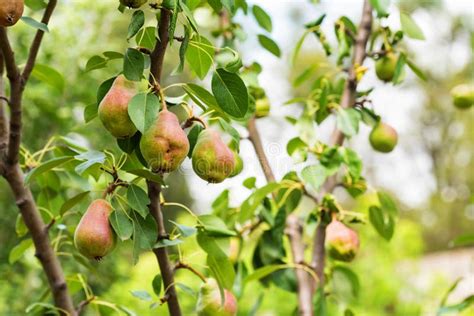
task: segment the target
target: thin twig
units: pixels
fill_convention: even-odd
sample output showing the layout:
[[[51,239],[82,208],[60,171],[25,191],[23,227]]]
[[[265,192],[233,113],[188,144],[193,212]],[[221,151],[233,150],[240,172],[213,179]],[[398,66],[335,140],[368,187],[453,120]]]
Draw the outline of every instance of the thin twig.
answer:
[[[186,269],[190,271],[197,276],[204,282],[206,282],[206,277],[201,273],[188,264],[184,263],[180,261],[176,264],[174,269],[175,271],[181,269]]]

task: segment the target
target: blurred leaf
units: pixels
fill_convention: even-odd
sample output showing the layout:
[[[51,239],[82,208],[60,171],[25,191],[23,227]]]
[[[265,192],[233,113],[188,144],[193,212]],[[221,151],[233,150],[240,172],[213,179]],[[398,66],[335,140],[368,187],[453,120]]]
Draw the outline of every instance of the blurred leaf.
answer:
[[[150,200],[147,194],[143,189],[138,186],[134,184],[130,184],[127,189],[127,201],[129,206],[135,210],[144,218],[146,218],[149,212],[148,209],[148,205],[150,204]]]
[[[384,17],[388,16],[388,9],[390,5],[390,0],[370,0],[370,2],[373,8],[376,10],[378,18],[379,17]]]
[[[150,171],[151,170],[141,169],[135,169],[131,170],[126,170],[127,173],[133,174],[137,176],[142,177],[146,179],[157,183],[164,184],[163,181],[162,177],[158,174],[156,174]]]
[[[185,237],[189,237],[195,234],[196,234],[197,230],[196,228],[184,225],[179,224],[171,220],[168,220],[176,226],[180,233],[182,237],[187,238]]]
[[[459,303],[452,305],[447,306],[443,306],[439,308],[436,315],[438,316],[446,314],[459,313],[460,313],[469,307],[474,305],[474,295],[470,295],[463,300]]]
[[[63,157],[58,157],[42,163],[27,173],[25,177],[25,184],[29,184],[33,179],[42,174],[50,170],[66,163],[74,159],[75,158],[70,156],[67,156]]]
[[[196,84],[188,83],[183,88],[189,96],[199,107],[205,111],[209,108],[212,109],[216,109],[220,110],[220,109],[214,96],[210,92]]]
[[[397,61],[395,69],[393,79],[392,77],[392,82],[395,84],[400,84],[403,79],[404,75],[404,72],[403,72],[406,61],[406,55],[403,53],[401,53]]]
[[[214,215],[201,215],[198,217],[202,225],[208,236],[221,237],[229,237],[236,236],[236,232],[229,229],[222,219]]]
[[[158,98],[155,94],[150,94],[145,92],[135,95],[130,101],[128,107],[128,113],[132,121],[137,129],[143,134],[155,121],[159,111],[160,107],[160,102]]]
[[[462,235],[455,238],[452,242],[454,246],[463,246],[474,245],[474,234],[464,234],[466,235]]]
[[[191,32],[188,27],[184,24],[184,35],[183,40],[181,43],[179,51],[180,62],[178,66],[174,72],[172,73],[180,73],[183,71],[184,67],[185,59],[187,50],[189,46],[190,36],[191,36]]]
[[[94,55],[87,61],[85,69],[85,72],[89,72],[93,70],[99,69],[106,68],[108,60],[106,58],[96,55]]]
[[[361,118],[360,113],[356,110],[352,108],[342,109],[343,108],[337,110],[337,128],[343,132],[347,136],[353,136],[357,134],[359,130],[359,122]]]
[[[246,277],[244,282],[247,283],[254,281],[259,280],[279,270],[287,269],[288,268],[292,268],[294,267],[288,264],[277,264],[275,265],[268,265],[260,268],[256,270],[252,273]]]
[[[277,57],[281,57],[281,52],[279,46],[270,38],[264,35],[260,34],[259,36],[258,34],[258,39],[261,46],[271,53]]]
[[[379,191],[377,191],[377,195],[380,203],[380,207],[386,212],[393,216],[397,216],[398,212],[398,209],[396,204],[389,195],[383,192]]]
[[[426,81],[427,81],[427,77],[421,69],[414,64],[414,63],[407,59],[406,62],[407,64],[410,68],[421,80]]]
[[[214,57],[214,47],[212,43],[206,38],[200,35],[197,35],[189,41],[189,45],[186,52],[186,59],[191,68],[196,74],[200,79],[204,79],[213,63]]]
[[[269,32],[272,32],[272,21],[270,16],[259,6],[258,5],[254,5],[252,9],[253,14],[255,17],[259,25],[264,29]]]
[[[256,187],[256,177],[250,177],[248,178],[243,181],[243,186],[249,189],[252,189]]]
[[[412,18],[408,14],[401,12],[400,13],[400,19],[401,27],[404,33],[408,36],[414,39],[422,40],[426,40],[422,30],[421,29]]]
[[[302,162],[306,160],[307,158],[307,153],[308,145],[298,137],[291,139],[287,144],[286,148],[288,153],[292,158],[298,162]]]
[[[145,62],[143,54],[137,50],[132,48],[128,48],[125,54],[124,59],[123,72],[126,78],[131,81],[140,81],[142,78],[145,65],[144,66]]]
[[[82,201],[90,192],[91,191],[84,191],[86,192],[82,192],[76,195],[65,202],[64,202],[62,206],[61,205],[60,214],[62,215],[67,211],[69,210]]]
[[[84,115],[84,122],[87,123],[88,123],[98,116],[98,105],[94,103],[85,107],[84,110],[83,117]]]
[[[157,274],[154,278],[152,282],[152,285],[154,293],[158,296],[160,295],[162,286],[162,278],[160,274]]]
[[[219,107],[225,112],[231,116],[237,118],[242,118],[246,115],[249,105],[249,100],[247,88],[241,78],[236,74],[228,72],[221,68],[215,71],[212,80],[212,90]]]
[[[188,153],[188,157],[191,158],[193,150],[196,144],[198,137],[200,133],[204,128],[199,124],[195,124],[188,133],[187,135],[189,143],[190,143],[190,149]]]
[[[123,210],[114,210],[109,216],[109,221],[114,230],[119,238],[123,241],[130,239],[133,233],[134,226],[131,220]]]
[[[388,241],[393,237],[394,230],[395,224],[394,219],[390,215],[385,213],[380,207],[376,206],[370,206],[369,211],[369,219],[371,223],[376,230],[382,237]]]
[[[196,33],[199,33],[199,30],[197,24],[195,20],[192,12],[189,6],[192,6],[200,4],[198,3],[200,2],[196,1],[197,4],[190,4],[190,1],[187,1],[186,5],[185,3],[181,1],[180,3],[181,9],[182,9],[184,14],[189,22],[191,26]]]
[[[125,139],[117,139],[117,144],[122,151],[130,155],[136,150],[139,145],[141,138],[142,134],[140,132],[136,132],[132,137]]]
[[[146,291],[144,290],[134,290],[129,292],[135,297],[139,298],[141,300],[147,301],[151,301],[152,299],[151,295]]]
[[[32,76],[39,80],[44,82],[56,89],[61,93],[64,91],[65,83],[64,79],[62,74],[53,68],[49,66],[40,64],[35,64],[32,74]]]
[[[332,272],[332,277],[331,282],[334,293],[345,301],[349,302],[357,298],[360,290],[360,283],[357,275],[349,268],[345,266],[339,265],[335,266]]]
[[[47,25],[32,18],[30,17],[25,16],[21,17],[21,20],[28,25],[34,28],[42,31],[48,33],[49,31],[49,30]]]
[[[139,10],[138,10],[133,13],[130,24],[129,23],[127,39],[130,39],[137,34],[139,30],[143,27],[145,20],[145,15],[143,11]]]
[[[240,215],[239,222],[242,223],[254,216],[254,213],[258,206],[260,206],[265,197],[269,194],[282,188],[282,184],[278,183],[268,183],[268,184],[258,189],[249,196],[242,204],[240,208]]]
[[[161,248],[162,248],[179,245],[180,244],[184,242],[180,239],[175,239],[171,240],[167,239],[162,239],[155,243],[156,244],[152,247],[156,249]]]
[[[47,5],[44,0],[25,0],[25,5],[34,11],[37,11],[45,8]]]
[[[101,164],[105,162],[105,154],[102,152],[92,150],[81,154],[74,157],[78,160],[85,160],[84,162],[76,166],[75,171],[80,175],[82,175],[85,171],[91,167],[96,164]]]
[[[313,190],[318,191],[319,189],[324,183],[328,176],[329,176],[328,171],[323,165],[317,164],[318,165],[313,165],[305,167],[301,172],[301,176],[305,184],[309,184],[313,189]]]
[[[33,243],[32,239],[28,238],[29,239],[22,240],[19,244],[12,248],[9,254],[9,259],[8,257],[9,264],[12,264],[19,260],[23,255],[25,251],[33,245]]]

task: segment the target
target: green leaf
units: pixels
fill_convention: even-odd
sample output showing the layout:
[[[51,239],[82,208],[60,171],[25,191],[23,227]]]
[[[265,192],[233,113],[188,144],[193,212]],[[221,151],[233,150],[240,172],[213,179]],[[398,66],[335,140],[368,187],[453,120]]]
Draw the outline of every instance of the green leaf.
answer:
[[[130,155],[136,150],[139,145],[140,140],[142,135],[140,132],[136,132],[131,138],[123,139],[117,139],[117,144],[122,151]]]
[[[116,210],[111,213],[109,217],[109,221],[114,230],[119,238],[123,241],[127,240],[132,236],[134,227],[132,222],[131,220],[124,211],[120,210]]]
[[[410,68],[421,80],[426,81],[427,81],[427,77],[425,73],[411,61],[408,58],[406,61],[407,64]]]
[[[167,239],[163,239],[159,241],[152,247],[156,249],[161,248],[162,248],[179,245],[180,244],[184,242],[180,239],[175,239],[171,240]]]
[[[465,235],[461,235],[455,238],[452,242],[454,246],[470,246],[474,245],[474,234],[463,234]]]
[[[172,15],[168,30],[169,36],[169,38],[173,39],[176,27],[178,17],[180,10],[179,4],[180,2],[179,0],[175,0],[172,2],[171,9],[170,7]],[[174,41],[170,41],[170,45],[172,45]]]
[[[182,42],[181,43],[179,51],[180,62],[178,66],[174,72],[172,73],[180,73],[184,70],[184,66],[186,54],[189,44],[191,33],[191,32],[187,26],[185,24],[184,29],[184,37]]]
[[[154,278],[152,282],[152,285],[154,293],[158,296],[160,296],[162,285],[162,278],[160,274],[157,274]]]
[[[244,186],[248,189],[252,189],[256,187],[256,177],[250,177],[246,179],[243,182],[243,186]]]
[[[392,81],[394,84],[398,84],[401,83],[404,77],[404,68],[406,61],[406,55],[403,53],[401,53],[397,61],[395,69],[393,79],[392,77]]]
[[[145,62],[143,54],[137,50],[132,48],[128,48],[125,54],[124,59],[123,71],[126,78],[131,81],[140,81],[143,75],[144,68],[145,66]]]
[[[267,195],[278,190],[283,186],[279,183],[268,183],[268,184],[258,189],[249,196],[242,204],[240,208],[240,216],[239,220],[242,224],[244,222],[253,216],[255,211],[262,203],[262,202]]]
[[[307,156],[307,152],[308,146],[301,138],[297,137],[292,139],[287,143],[287,144],[286,148],[289,155],[298,162],[301,162],[306,160]]]
[[[160,107],[160,102],[158,98],[155,94],[149,94],[145,92],[144,93],[140,93],[134,96],[129,103],[128,109],[128,113],[132,121],[138,130],[143,134],[155,121],[159,111]]]
[[[385,17],[389,15],[388,10],[388,9],[390,5],[390,0],[370,0],[370,2],[373,8],[376,10],[378,18],[379,17]]]
[[[422,30],[421,29],[411,17],[410,15],[406,14],[407,13],[400,12],[400,19],[401,27],[404,33],[408,36],[414,39],[422,40],[426,40]]]
[[[277,265],[268,265],[260,268],[256,270],[251,274],[246,277],[244,282],[247,283],[257,280],[259,280],[279,270],[283,270],[285,269],[292,268],[293,267],[287,264],[279,264]]]
[[[369,220],[376,230],[382,237],[388,241],[392,238],[394,232],[394,228],[395,224],[394,219],[390,215],[385,213],[380,207],[376,206],[370,206],[369,211]]]
[[[63,75],[59,72],[53,68],[49,66],[40,64],[36,64],[33,69],[32,76],[41,81],[42,81],[51,86],[61,93],[64,91],[65,83]]]
[[[232,237],[237,235],[235,231],[229,229],[222,219],[214,215],[202,215],[198,217],[203,227],[202,228],[207,234],[208,236],[219,237]]]
[[[272,22],[271,18],[262,8],[257,5],[254,5],[252,9],[253,14],[255,17],[259,25],[264,29],[269,32],[272,32]]]
[[[134,248],[134,252],[140,249],[149,250],[153,248],[156,241],[157,235],[157,228],[156,223],[153,217],[149,214],[144,220],[141,216],[137,216],[136,212],[132,211],[131,216],[133,219],[133,223],[134,229],[133,234]]]
[[[103,54],[104,56],[110,60],[121,59],[125,56],[121,53],[113,51],[105,51]]]
[[[43,1],[45,0],[25,0],[25,5],[34,11],[37,11],[45,8],[48,5]]]
[[[214,96],[210,92],[196,84],[188,83],[183,88],[189,96],[202,110],[206,111],[208,108],[213,109],[220,111],[220,109]]]
[[[148,213],[148,205],[150,204],[150,200],[147,194],[143,189],[138,186],[134,184],[129,185],[129,186],[127,190],[127,200],[128,204],[131,208],[135,210],[144,218],[146,218]]]
[[[324,183],[329,175],[328,171],[323,165],[317,164],[318,165],[313,165],[305,167],[302,171],[301,173],[301,177],[302,179],[305,183],[310,185],[313,189],[313,190],[318,191],[320,188]]]
[[[101,84],[98,89],[97,94],[97,105],[99,105],[110,89],[113,84],[114,80],[115,82],[116,77],[112,77],[101,83]]]
[[[197,4],[190,4],[190,1],[187,1],[187,4],[181,1],[180,4],[182,10],[188,21],[191,26],[196,33],[200,33],[199,32],[198,26],[195,20],[192,12],[189,6],[191,6],[191,7],[198,4],[200,2],[196,1]]]
[[[357,275],[349,268],[345,266],[339,265],[333,268],[331,281],[334,294],[338,297],[342,298],[344,301],[349,302],[357,297],[359,293],[360,289],[360,283]]]
[[[277,57],[281,57],[281,52],[279,46],[270,38],[264,35],[260,34],[259,36],[258,34],[258,39],[261,46],[271,53]]]
[[[361,118],[360,113],[356,110],[352,108],[344,109],[340,108],[337,112],[337,128],[343,132],[347,136],[352,136],[357,134],[359,129],[359,122]]]
[[[129,23],[127,39],[129,39],[136,35],[141,28],[143,27],[145,20],[145,15],[143,11],[139,10],[138,10],[133,13],[130,24]]]
[[[98,105],[94,103],[88,105],[84,108],[84,112],[83,114],[85,123],[88,123],[98,116]]]
[[[377,195],[379,200],[380,206],[383,210],[385,212],[393,216],[397,216],[398,212],[398,209],[396,204],[389,195],[383,192],[379,191],[377,191]]]
[[[101,164],[105,162],[105,154],[102,152],[101,152],[93,150],[74,156],[78,160],[85,160],[84,162],[76,166],[75,171],[80,175],[81,175],[88,169],[92,166],[96,164]]]
[[[50,170],[66,163],[74,159],[74,157],[68,156],[63,156],[65,157],[60,157],[54,158],[41,164],[27,173],[25,177],[25,184],[29,184],[33,179],[42,174]]]
[[[243,118],[247,112],[249,107],[249,101],[247,88],[241,78],[237,74],[228,72],[220,67],[214,73],[212,80],[212,90],[218,104],[223,111],[235,118]]]
[[[23,255],[25,251],[33,245],[33,243],[32,239],[28,238],[28,239],[23,240],[10,251],[8,260],[10,265],[11,264],[12,264],[19,260]]]
[[[107,65],[108,60],[106,58],[96,55],[94,55],[87,61],[85,69],[85,72],[89,72],[93,70],[105,68]]]
[[[60,214],[62,215],[76,205],[82,201],[90,192],[91,191],[86,191],[76,195],[65,202],[63,204],[60,210]]]
[[[21,20],[28,25],[34,28],[42,31],[46,33],[50,32],[49,31],[48,26],[45,24],[41,22],[39,22],[32,18],[30,17],[24,16],[20,18],[22,19]]]
[[[131,170],[126,170],[126,172],[137,176],[142,177],[146,179],[160,184],[164,184],[163,181],[162,177],[158,174],[152,173],[151,171],[144,169],[135,169]]]
[[[451,314],[455,313],[459,315],[460,313],[469,307],[474,305],[474,295],[470,295],[463,300],[459,303],[452,305],[447,306],[443,306],[439,308],[436,315],[438,316],[446,314]]]
[[[156,28],[154,27],[147,27],[145,28],[140,30],[135,38],[136,41],[138,46],[149,49],[149,50],[153,50],[157,41],[156,32]]]
[[[195,234],[196,234],[197,230],[196,228],[180,224],[177,223],[171,220],[169,221],[172,223],[176,226],[180,233],[182,237],[187,238],[185,237],[189,237]]]
[[[196,74],[200,79],[204,79],[213,63],[214,55],[214,48],[211,42],[205,37],[200,35],[197,35],[190,40],[186,53],[186,59],[191,68]]]
[[[188,153],[188,157],[191,158],[193,150],[197,142],[198,137],[200,133],[204,128],[201,125],[197,124],[193,126],[187,135],[190,146],[189,152]]]
[[[144,290],[134,290],[129,292],[135,297],[139,298],[141,300],[147,301],[151,301],[152,299],[151,295],[146,291]]]

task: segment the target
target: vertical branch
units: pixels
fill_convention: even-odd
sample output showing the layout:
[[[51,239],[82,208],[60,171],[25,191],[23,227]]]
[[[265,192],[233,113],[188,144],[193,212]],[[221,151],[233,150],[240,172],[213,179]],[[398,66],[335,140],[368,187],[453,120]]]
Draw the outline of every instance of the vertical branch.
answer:
[[[294,262],[300,264],[304,264],[304,254],[305,246],[302,238],[303,234],[303,228],[297,216],[290,213],[287,218],[285,231],[289,239]],[[298,304],[300,316],[313,316],[312,301],[312,288],[311,279],[308,273],[301,269],[297,269],[296,274],[298,282]],[[256,118],[251,118],[248,124],[249,139],[254,148],[267,182],[275,182],[275,177],[263,147],[262,141],[256,125]]]
[[[3,167],[2,158],[7,147],[8,143],[8,120],[7,115],[5,110],[5,106],[9,101],[5,94],[4,77],[3,79],[4,73],[4,61],[2,51],[0,48],[0,176],[3,172]]]
[[[149,81],[152,86],[159,85],[161,80],[161,76],[163,68],[163,64],[167,46],[169,42],[169,31],[171,12],[166,9],[162,9],[160,19],[158,25],[159,38],[153,51],[150,56],[151,63],[150,68],[150,76]],[[154,249],[154,253],[157,258],[166,292],[166,299],[170,316],[180,316],[182,315],[174,283],[174,270],[170,263],[166,247],[162,248]],[[156,221],[158,229],[158,240],[166,238],[167,234],[165,228],[160,201],[161,185],[151,181],[147,181],[148,193],[150,200],[149,211]]]
[[[367,42],[370,36],[372,24],[372,8],[368,0],[364,0],[362,16],[355,42],[353,59],[345,85],[341,100],[341,107],[346,108],[354,106],[358,82],[357,81],[356,67],[361,66],[366,56],[366,50]],[[320,287],[324,285],[325,250],[324,248],[326,223],[321,220],[314,235],[314,245],[311,265],[315,270],[320,280]],[[344,141],[344,135],[340,130],[335,129],[331,137],[331,144],[334,146],[341,146]],[[337,183],[336,175],[327,179],[323,186],[322,193],[325,194],[333,191]]]
[[[0,126],[2,131],[0,135],[0,166],[3,166],[2,175],[7,181],[10,187],[25,224],[31,235],[36,251],[35,255],[39,259],[49,284],[54,302],[63,315],[76,316],[77,312],[74,308],[72,299],[69,293],[62,268],[49,239],[48,230],[35,203],[31,190],[25,186],[23,173],[18,162],[21,140],[22,118],[22,99],[25,86],[32,70],[42,41],[43,31],[37,31],[25,68],[24,75],[21,74],[15,61],[14,54],[4,27],[0,27],[0,49],[2,58],[0,64],[0,80],[3,80],[3,68],[5,67],[10,85],[10,98],[3,98],[3,89],[0,89],[2,100],[7,100],[10,108],[10,127],[3,126],[6,121],[3,105],[0,105],[0,118],[2,122]],[[57,0],[50,0],[45,10],[42,21],[47,25],[56,5]],[[6,156],[4,147],[8,146]],[[8,135],[8,144],[6,140]]]

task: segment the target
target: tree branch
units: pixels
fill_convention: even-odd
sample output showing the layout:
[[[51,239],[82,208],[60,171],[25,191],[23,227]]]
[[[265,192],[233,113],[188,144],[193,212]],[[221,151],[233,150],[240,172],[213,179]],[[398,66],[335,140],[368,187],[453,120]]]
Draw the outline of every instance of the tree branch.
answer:
[[[286,226],[286,233],[289,239],[294,262],[300,264],[304,264],[304,243],[302,239],[303,229],[296,215],[291,214],[287,217]],[[312,286],[310,277],[308,273],[300,269],[297,269],[296,274],[298,282],[298,297],[300,316],[313,316],[312,301]],[[255,118],[251,118],[248,124],[249,139],[253,146],[267,181],[268,182],[275,182],[276,179],[264,150],[260,135],[257,128]]]
[[[4,79],[3,77],[4,73],[4,61],[2,51],[0,48],[0,175],[2,175],[4,170],[3,161],[4,154],[6,149],[8,145],[8,120],[7,115],[5,109],[6,100],[10,101],[5,97],[4,92],[5,94]]]
[[[3,175],[9,184],[25,224],[31,235],[36,251],[36,256],[39,260],[46,275],[55,305],[70,316],[77,315],[68,291],[62,268],[49,239],[47,226],[43,221],[34,201],[31,191],[24,183],[24,175],[18,163],[19,159],[19,151],[21,140],[22,118],[22,103],[23,91],[37,55],[43,34],[37,34],[33,42],[32,49],[25,70],[25,78],[20,73],[5,28],[0,27],[0,48],[10,84],[10,95],[9,102],[11,118],[10,122],[8,148],[6,155],[0,157],[4,166]],[[47,24],[56,4],[57,0],[50,0],[44,14],[43,21]]]
[[[162,8],[158,26],[159,38],[154,49],[150,55],[150,74],[149,81],[150,85],[155,86],[161,82],[161,76],[163,68],[163,64],[167,46],[169,42],[169,31],[171,12]],[[174,279],[173,268],[170,263],[168,255],[167,248],[165,247],[153,250],[158,261],[163,280],[164,288],[167,289],[166,293],[168,309],[171,316],[180,316],[182,315],[174,283]],[[148,195],[150,199],[149,211],[156,221],[158,229],[158,234],[157,239],[159,240],[161,236],[167,236],[165,228],[160,201],[161,185],[152,181],[147,181],[148,191]]]
[[[354,55],[351,67],[349,69],[348,77],[346,81],[341,100],[341,107],[346,108],[354,106],[356,97],[357,86],[356,67],[362,65],[366,56],[366,46],[371,32],[372,22],[372,8],[368,0],[364,0],[363,11],[361,20],[356,38],[354,49]],[[311,265],[316,272],[320,281],[319,287],[324,286],[325,248],[326,223],[321,220],[314,234],[314,245]],[[337,176],[332,176],[324,183],[321,196],[333,191],[337,184]],[[344,135],[340,130],[335,129],[331,137],[331,144],[334,146],[341,146],[344,141]]]

